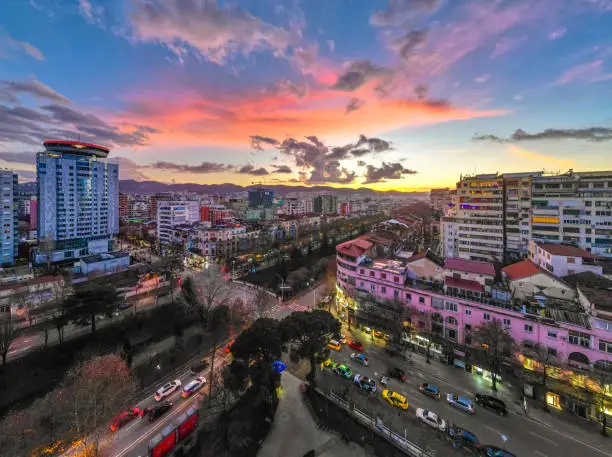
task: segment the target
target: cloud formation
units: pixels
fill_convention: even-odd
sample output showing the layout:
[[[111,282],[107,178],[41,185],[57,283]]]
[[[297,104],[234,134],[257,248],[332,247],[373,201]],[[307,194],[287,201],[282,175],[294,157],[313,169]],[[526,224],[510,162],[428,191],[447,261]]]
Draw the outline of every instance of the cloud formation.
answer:
[[[374,64],[368,60],[351,61],[346,65],[342,73],[338,75],[337,81],[331,87],[332,89],[340,91],[352,92],[361,87],[365,84],[373,80],[391,74],[390,70],[384,68]]]
[[[366,170],[364,184],[371,184],[391,180],[400,179],[405,175],[415,174],[418,172],[406,168],[398,162],[392,163],[383,162],[379,168],[372,165],[367,165]]]
[[[21,95],[25,94],[41,100],[48,100],[53,102],[69,104],[70,100],[53,89],[46,85],[36,80],[28,81],[16,81],[2,80],[0,83],[0,93],[10,93],[16,96],[17,94]]]
[[[353,111],[355,111],[359,109],[363,106],[365,102],[361,99],[357,97],[352,97],[347,104],[346,108],[346,112],[347,114]]]
[[[565,71],[554,83],[556,85],[564,85],[579,80],[590,82],[595,82],[604,81],[612,79],[612,73],[606,73],[604,66],[604,59],[599,59],[588,63],[580,64],[574,66]]]
[[[275,146],[279,144],[277,139],[272,138],[258,135],[254,135],[250,137],[251,148],[264,151],[264,147],[261,145],[270,145]]]
[[[43,54],[37,47],[26,41],[22,41],[15,39],[8,34],[4,33],[0,29],[0,59],[11,57],[11,51],[15,53],[22,53],[39,61],[43,61],[45,59]]]
[[[272,172],[277,173],[286,173],[288,174],[293,172],[293,171],[289,166],[285,165],[273,165],[273,168],[276,169]]]
[[[263,167],[261,167],[257,168],[251,164],[247,164],[238,169],[237,173],[242,174],[247,174],[251,175],[258,176],[268,175],[270,173]]]
[[[248,55],[257,51],[269,51],[279,56],[285,54],[289,46],[299,44],[299,30],[289,30],[266,22],[239,6],[231,4],[219,5],[216,0],[134,0],[131,22],[135,38],[144,41],[160,42],[176,54],[180,59],[191,51],[211,62],[222,64],[236,54]]]
[[[151,168],[161,170],[169,170],[187,173],[199,174],[203,174],[225,172],[233,169],[234,167],[227,164],[205,161],[198,165],[179,164],[166,161],[159,161],[149,166]]]
[[[604,127],[591,127],[589,128],[565,129],[547,129],[543,131],[534,133],[529,133],[521,129],[517,129],[510,137],[505,138],[489,134],[476,134],[472,139],[476,141],[487,141],[501,143],[512,143],[528,141],[553,140],[563,140],[567,139],[591,141],[592,142],[599,142],[612,141],[612,128]]]
[[[412,22],[417,16],[423,13],[433,13],[439,5],[439,0],[390,0],[384,9],[376,11],[370,18],[370,24],[380,27],[400,27],[405,26],[408,22]]]

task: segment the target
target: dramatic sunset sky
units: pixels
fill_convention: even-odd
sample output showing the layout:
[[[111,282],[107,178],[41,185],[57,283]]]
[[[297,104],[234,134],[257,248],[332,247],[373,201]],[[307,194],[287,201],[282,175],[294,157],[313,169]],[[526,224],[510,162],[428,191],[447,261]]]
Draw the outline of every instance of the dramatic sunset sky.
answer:
[[[0,166],[15,169],[26,179],[33,179],[33,152],[40,150],[44,138],[80,139],[110,146],[124,178],[203,183],[297,183],[381,189],[419,190],[453,185],[461,173],[543,170],[551,171],[612,169],[612,0],[236,0],[1,0],[0,5]]]

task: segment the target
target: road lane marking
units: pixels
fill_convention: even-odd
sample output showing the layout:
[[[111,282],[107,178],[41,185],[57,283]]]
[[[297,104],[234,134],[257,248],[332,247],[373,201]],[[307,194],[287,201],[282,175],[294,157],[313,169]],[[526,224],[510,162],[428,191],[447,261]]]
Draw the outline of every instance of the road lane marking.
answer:
[[[543,457],[548,457],[547,454],[545,454],[539,451],[535,450],[534,452],[539,455]]]
[[[558,446],[558,443],[539,434],[529,431],[531,432],[527,432],[531,435],[539,438],[555,446]]]
[[[487,425],[484,425],[484,427],[488,429],[497,434],[502,435],[502,432],[499,431],[494,428]]]

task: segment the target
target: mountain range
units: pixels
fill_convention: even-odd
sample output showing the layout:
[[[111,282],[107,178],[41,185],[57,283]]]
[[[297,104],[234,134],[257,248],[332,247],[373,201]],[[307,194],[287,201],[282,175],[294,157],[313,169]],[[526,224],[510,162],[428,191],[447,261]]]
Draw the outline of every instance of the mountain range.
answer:
[[[120,191],[127,193],[137,193],[146,194],[166,192],[192,192],[206,194],[228,194],[240,192],[259,187],[257,186],[242,186],[230,183],[218,184],[207,184],[185,183],[168,184],[160,182],[153,181],[120,180]],[[427,192],[405,192],[393,190],[387,191],[377,191],[367,188],[347,189],[349,188],[336,188],[328,186],[314,186],[310,187],[304,186],[271,185],[263,184],[266,189],[274,190],[275,194],[282,196],[292,192],[300,192],[304,191],[319,192],[324,192],[328,191],[338,195],[344,195],[358,193],[364,196],[382,196],[425,197],[430,194]]]

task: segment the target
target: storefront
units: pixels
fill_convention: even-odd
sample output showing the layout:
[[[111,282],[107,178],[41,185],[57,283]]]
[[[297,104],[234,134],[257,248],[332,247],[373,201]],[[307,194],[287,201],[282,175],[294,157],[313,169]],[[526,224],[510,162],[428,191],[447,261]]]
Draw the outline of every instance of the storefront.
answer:
[[[494,381],[493,380],[493,373],[490,371],[480,366],[476,365],[472,365],[472,374],[490,382]],[[501,383],[502,379],[500,375],[496,373],[495,377],[496,383]]]
[[[561,404],[561,400],[560,395],[557,394],[553,392],[547,392],[545,396],[545,400],[547,405],[556,409],[560,410],[562,409]]]
[[[466,369],[466,356],[465,352],[455,349],[453,352],[454,359],[453,361],[453,365],[458,368],[465,369]]]

